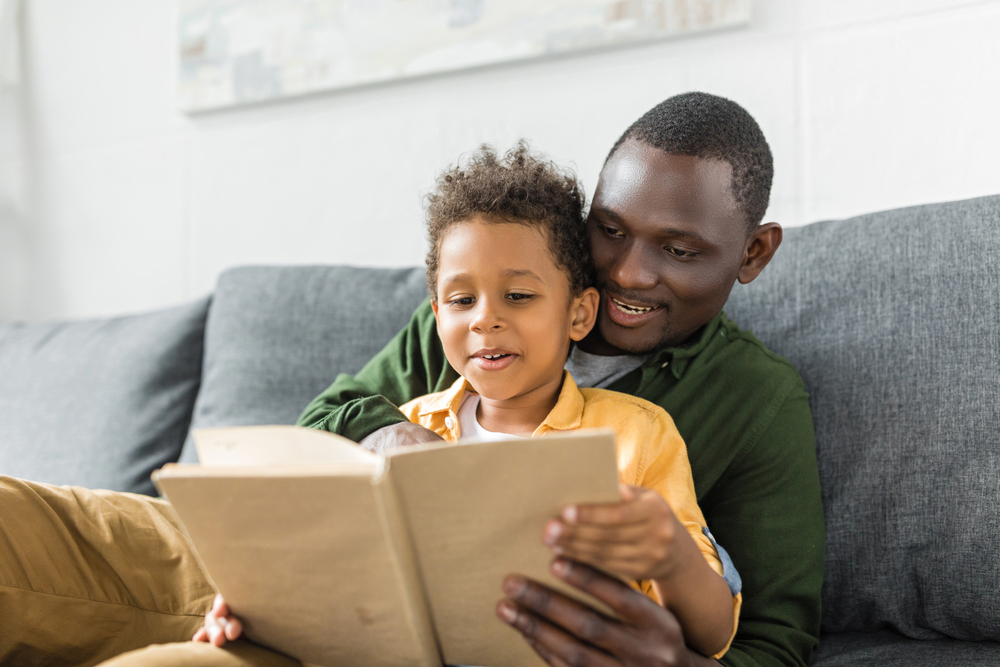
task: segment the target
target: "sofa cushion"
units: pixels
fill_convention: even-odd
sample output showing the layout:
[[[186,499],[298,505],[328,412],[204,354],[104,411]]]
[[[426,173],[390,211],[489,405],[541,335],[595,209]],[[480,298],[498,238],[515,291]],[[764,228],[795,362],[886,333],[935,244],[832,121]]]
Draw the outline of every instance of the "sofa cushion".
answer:
[[[294,423],[308,403],[331,383],[338,373],[355,373],[403,327],[426,294],[423,269],[368,269],[345,267],[244,267],[226,271],[219,279],[207,324],[203,385],[197,401],[192,428],[202,427]],[[197,461],[195,449],[189,441],[181,461]]]
[[[725,310],[800,370],[808,390],[817,432],[817,446],[827,529],[826,576],[823,595],[823,629],[830,632],[892,628],[910,637],[1000,641],[1000,490],[1000,196],[902,209],[786,230],[784,243],[768,268],[750,285],[736,287]]]
[[[1000,643],[990,642],[969,642],[950,639],[924,640],[911,639],[892,632],[883,631],[868,633],[840,633],[821,637],[819,652],[814,655],[812,667],[854,667],[860,665],[877,665],[881,667],[910,667],[914,665],[946,665],[950,667],[977,667],[1000,664]]]
[[[29,324],[5,323],[0,326],[0,474],[45,482],[153,494],[150,472],[179,455],[189,425],[200,380],[204,330],[208,298],[188,305],[153,313],[102,320]]]

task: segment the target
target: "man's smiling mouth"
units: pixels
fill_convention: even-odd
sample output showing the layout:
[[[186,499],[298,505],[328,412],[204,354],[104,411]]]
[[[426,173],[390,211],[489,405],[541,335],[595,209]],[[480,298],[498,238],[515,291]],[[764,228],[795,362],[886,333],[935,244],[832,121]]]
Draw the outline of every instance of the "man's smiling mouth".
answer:
[[[619,310],[628,315],[642,315],[661,308],[658,306],[639,306],[628,304],[609,295],[610,299]]]

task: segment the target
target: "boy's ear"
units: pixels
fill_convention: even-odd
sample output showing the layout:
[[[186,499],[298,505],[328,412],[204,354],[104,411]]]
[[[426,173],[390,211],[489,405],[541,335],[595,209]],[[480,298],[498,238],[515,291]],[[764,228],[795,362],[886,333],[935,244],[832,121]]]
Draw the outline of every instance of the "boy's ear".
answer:
[[[431,300],[431,305],[435,318],[436,329],[438,333],[439,339],[441,335],[440,330],[440,321],[438,317],[439,303],[435,300]]]
[[[573,299],[571,306],[571,315],[570,338],[574,341],[580,341],[591,331],[596,322],[600,297],[597,288],[589,287]]]

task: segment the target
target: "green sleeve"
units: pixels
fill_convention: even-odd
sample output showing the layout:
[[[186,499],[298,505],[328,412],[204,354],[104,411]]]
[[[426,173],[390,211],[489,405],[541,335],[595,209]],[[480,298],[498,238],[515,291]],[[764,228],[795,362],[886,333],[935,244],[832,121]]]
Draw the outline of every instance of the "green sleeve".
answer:
[[[743,581],[743,602],[737,635],[721,662],[729,666],[770,666],[807,665],[818,643],[821,617],[821,597],[825,552],[825,527],[815,450],[815,436],[806,392],[800,386],[793,389],[748,451],[740,451],[728,474],[722,477],[702,503],[710,526],[718,542],[728,550]]]
[[[357,442],[376,430],[407,420],[397,407],[415,398],[447,388],[459,377],[448,363],[436,332],[436,323],[429,301],[425,300],[416,310],[407,326],[394,337],[385,348],[374,357],[354,376],[340,374],[333,384],[308,405],[298,420],[298,425],[334,432]]]

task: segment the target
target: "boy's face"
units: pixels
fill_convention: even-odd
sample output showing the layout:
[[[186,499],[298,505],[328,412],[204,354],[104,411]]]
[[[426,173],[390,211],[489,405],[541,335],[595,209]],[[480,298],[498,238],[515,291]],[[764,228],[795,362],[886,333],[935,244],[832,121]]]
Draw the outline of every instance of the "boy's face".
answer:
[[[597,331],[612,350],[592,335],[583,349],[603,353],[622,351],[638,354],[647,353],[661,346],[681,344],[721,310],[736,279],[744,280],[747,251],[754,238],[747,236],[746,224],[731,191],[731,167],[725,162],[671,154],[634,139],[623,143],[602,169],[587,222],[601,299]]]
[[[596,317],[597,292],[591,287],[579,296],[572,296],[568,277],[555,262],[539,227],[510,223],[488,223],[474,218],[448,228],[440,242],[437,287],[437,303],[433,305],[439,335],[449,362],[484,397],[495,400],[531,400],[559,387],[570,341],[582,339],[592,328]]]

